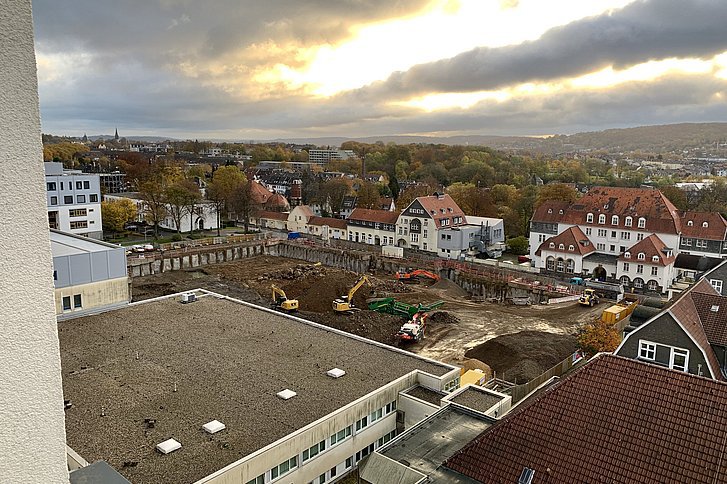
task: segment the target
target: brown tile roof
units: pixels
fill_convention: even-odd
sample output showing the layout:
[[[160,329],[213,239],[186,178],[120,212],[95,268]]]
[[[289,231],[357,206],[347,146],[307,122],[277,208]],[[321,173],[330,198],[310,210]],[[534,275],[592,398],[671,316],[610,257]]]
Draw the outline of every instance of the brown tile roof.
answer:
[[[612,187],[593,187],[582,197],[565,208],[562,215],[557,214],[555,210],[548,215],[547,210],[551,205],[545,206],[546,213],[544,215],[542,205],[535,213],[532,220],[540,222],[561,222],[570,224],[587,225],[598,227],[638,229],[638,218],[644,217],[646,222],[644,230],[659,233],[678,234],[681,230],[681,220],[679,212],[676,208],[659,190],[651,189]],[[606,215],[606,224],[598,224],[598,216],[602,213]],[[619,225],[611,225],[611,219],[614,214],[619,216]],[[595,223],[587,224],[587,213],[593,213]],[[626,227],[625,221],[627,216],[632,217],[632,227]],[[560,210],[561,205],[552,205]]]
[[[257,218],[262,219],[272,219],[276,220],[287,221],[289,213],[284,212],[262,211],[258,211],[257,214]]]
[[[268,201],[268,199],[273,195],[270,191],[259,183],[251,180],[249,183],[250,185],[250,195],[253,202],[255,204],[261,205]]]
[[[546,201],[539,206],[532,217],[533,221],[555,223],[563,221],[563,217],[570,204],[564,201]]]
[[[670,257],[664,252],[667,248],[663,241],[657,235],[653,234],[648,237],[638,242],[619,256],[619,260],[631,262],[658,265],[665,266],[671,264],[676,260],[673,249]],[[644,260],[639,260],[638,255],[643,252],[645,256]],[[658,262],[653,260],[654,255],[658,257]],[[626,252],[631,256],[626,258]]]
[[[603,354],[598,356],[554,386],[520,405],[446,461],[445,465],[455,471],[485,483],[515,483],[525,467],[534,469],[534,483],[671,482],[727,483],[724,454],[727,441],[727,383],[712,380],[621,357]]]
[[[687,237],[712,240],[718,240],[722,241],[727,240],[727,222],[719,212],[699,212],[687,211],[681,213],[681,218],[682,234]],[[703,227],[704,223],[707,223],[707,227]]]
[[[312,225],[321,226],[326,225],[332,228],[347,229],[347,224],[345,220],[336,218],[327,217],[323,217],[313,216],[308,221],[308,225]]]
[[[463,211],[447,193],[442,195],[435,195],[420,197],[416,199],[433,219],[434,219],[437,229],[441,228],[441,224],[440,220],[443,218],[450,218],[458,216],[462,217],[462,222],[459,224],[450,223],[449,227],[457,226],[466,224],[466,217]],[[445,211],[443,214],[441,210]]]
[[[727,297],[716,294],[694,293],[691,296],[693,300],[706,336],[709,343],[723,346],[727,346]]]
[[[278,193],[271,193],[271,195],[264,204],[266,208],[283,209],[289,209],[290,205],[286,198],[282,195]]]
[[[377,210],[360,208],[355,208],[347,219],[351,220],[373,222],[395,225],[398,219],[400,212],[394,211]]]
[[[542,250],[552,251],[560,253],[586,255],[596,250],[587,237],[578,226],[574,226],[567,229],[559,235],[546,239],[540,246],[535,254],[539,256]],[[565,249],[558,249],[562,243]],[[555,245],[552,249],[550,246],[551,243]],[[584,241],[588,243],[588,245],[584,245]],[[573,249],[569,249],[572,245]]]

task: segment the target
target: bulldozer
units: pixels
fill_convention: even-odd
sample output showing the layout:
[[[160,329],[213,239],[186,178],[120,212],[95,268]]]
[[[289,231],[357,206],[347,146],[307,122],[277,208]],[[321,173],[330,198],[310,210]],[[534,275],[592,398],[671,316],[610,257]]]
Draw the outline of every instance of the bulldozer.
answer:
[[[590,306],[591,307],[599,303],[600,301],[599,297],[594,289],[585,289],[583,293],[578,300],[579,304],[586,306]]]
[[[273,303],[272,304],[272,308],[280,311],[289,312],[293,312],[297,311],[299,307],[299,303],[297,299],[288,299],[284,291],[273,284],[271,286]]]
[[[355,308],[352,301],[355,293],[365,283],[370,283],[366,275],[362,275],[356,283],[348,292],[346,296],[343,296],[334,300],[332,304],[332,307],[335,312],[346,313],[357,310],[359,308]]]

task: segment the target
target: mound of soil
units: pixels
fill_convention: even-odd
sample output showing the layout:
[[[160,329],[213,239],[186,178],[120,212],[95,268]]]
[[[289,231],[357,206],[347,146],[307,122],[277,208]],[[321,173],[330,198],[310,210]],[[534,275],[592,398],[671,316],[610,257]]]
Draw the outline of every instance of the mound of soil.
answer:
[[[438,311],[431,314],[427,319],[428,323],[445,324],[456,324],[460,322],[459,318],[446,311]]]
[[[516,333],[498,336],[465,352],[466,358],[475,358],[485,363],[496,373],[497,377],[516,383],[526,383],[552,367],[574,352],[578,346],[576,336],[536,331],[523,331]]]
[[[395,335],[398,331],[404,321],[399,317],[392,315],[366,310],[358,311],[347,314],[339,314],[333,313],[330,309],[326,312],[320,313],[315,313],[304,311],[300,311],[300,316],[324,325],[351,333],[356,335],[361,336],[386,344],[395,345],[396,341]]]

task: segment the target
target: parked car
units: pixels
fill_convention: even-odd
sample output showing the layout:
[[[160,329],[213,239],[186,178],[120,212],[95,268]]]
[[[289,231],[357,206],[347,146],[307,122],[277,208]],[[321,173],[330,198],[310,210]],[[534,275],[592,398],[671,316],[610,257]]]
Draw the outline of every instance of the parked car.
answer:
[[[152,244],[146,244],[143,246],[145,251],[154,251],[155,249],[154,245]]]
[[[528,256],[524,255],[520,255],[519,257],[518,255],[518,261],[519,263],[523,263],[530,262],[531,260]]]
[[[132,246],[132,248],[133,252],[140,253],[145,251],[145,249],[144,245],[140,244],[139,244]]]

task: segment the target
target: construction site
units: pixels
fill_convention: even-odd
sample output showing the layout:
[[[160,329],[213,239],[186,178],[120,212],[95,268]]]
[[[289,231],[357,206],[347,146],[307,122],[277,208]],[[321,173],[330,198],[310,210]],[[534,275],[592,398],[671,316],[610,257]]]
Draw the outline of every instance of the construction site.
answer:
[[[582,325],[600,316],[604,308],[583,306],[571,297],[560,298],[566,303],[519,305],[525,292],[531,292],[537,302],[543,293],[556,290],[542,287],[518,287],[519,281],[513,281],[519,297],[498,298],[504,287],[502,281],[493,281],[473,296],[472,286],[477,278],[458,273],[457,277],[440,277],[440,271],[393,270],[379,267],[364,272],[341,269],[321,262],[310,262],[272,255],[256,255],[242,259],[212,263],[132,278],[133,301],[137,301],[198,288],[203,288],[266,307],[273,307],[328,326],[390,345],[397,345],[414,353],[468,369],[481,369],[488,378],[494,377],[514,383],[526,383],[569,356],[577,349],[576,333]]]

